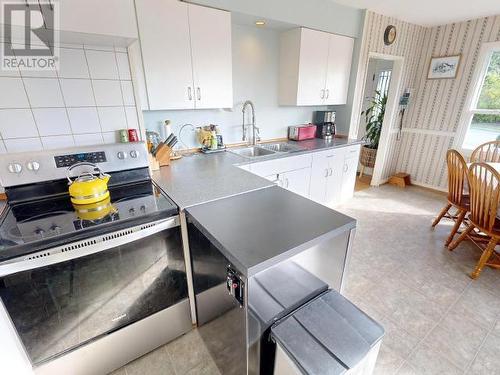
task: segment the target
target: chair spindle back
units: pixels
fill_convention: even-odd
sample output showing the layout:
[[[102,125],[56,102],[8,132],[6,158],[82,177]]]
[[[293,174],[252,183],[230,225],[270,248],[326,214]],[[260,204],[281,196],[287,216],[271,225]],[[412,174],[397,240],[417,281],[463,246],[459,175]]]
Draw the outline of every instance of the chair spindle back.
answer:
[[[467,164],[464,158],[457,150],[452,149],[447,151],[448,182],[448,198],[449,202],[459,206],[462,204],[462,200],[464,188],[467,184],[468,174],[468,169]]]
[[[500,174],[491,166],[485,163],[473,163],[469,169],[470,195],[471,193],[470,208],[471,212],[470,219],[474,225],[488,232],[492,232],[495,222],[499,205],[500,193]]]
[[[500,162],[500,141],[490,141],[492,142],[487,142],[479,146],[472,152],[470,160],[472,162],[492,162],[496,163]]]

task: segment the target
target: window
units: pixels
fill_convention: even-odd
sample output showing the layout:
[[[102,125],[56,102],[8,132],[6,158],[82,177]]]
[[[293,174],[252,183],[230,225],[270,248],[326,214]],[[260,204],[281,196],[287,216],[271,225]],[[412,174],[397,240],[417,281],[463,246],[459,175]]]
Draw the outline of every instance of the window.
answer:
[[[377,84],[375,99],[374,102],[381,102],[381,98],[387,97],[388,93],[391,75],[391,70],[384,70],[379,73]],[[377,116],[383,108],[380,106],[376,106],[373,111],[373,116]],[[386,102],[387,98],[385,98]]]
[[[497,45],[486,48],[484,56],[478,83],[468,116],[469,121],[467,130],[462,147],[469,150],[476,148],[480,144],[500,138],[500,46]]]

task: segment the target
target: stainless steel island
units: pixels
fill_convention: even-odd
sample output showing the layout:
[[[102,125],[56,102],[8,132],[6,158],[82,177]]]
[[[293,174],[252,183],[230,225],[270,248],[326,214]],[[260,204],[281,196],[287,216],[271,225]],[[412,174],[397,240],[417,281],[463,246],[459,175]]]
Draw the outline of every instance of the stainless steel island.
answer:
[[[278,187],[271,187],[186,208],[197,318],[201,334],[222,374],[260,374],[271,373],[274,359],[274,348],[269,339],[269,328],[277,321],[320,294],[330,289],[341,290],[356,222],[351,218]]]

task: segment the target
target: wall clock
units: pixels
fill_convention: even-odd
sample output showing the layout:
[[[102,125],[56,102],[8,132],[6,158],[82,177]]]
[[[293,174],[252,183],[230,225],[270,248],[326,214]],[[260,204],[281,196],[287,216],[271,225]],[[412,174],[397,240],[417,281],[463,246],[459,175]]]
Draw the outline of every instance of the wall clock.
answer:
[[[393,44],[396,38],[397,33],[396,32],[396,27],[392,25],[390,25],[386,27],[384,34],[384,41],[385,45],[389,46],[389,45]]]

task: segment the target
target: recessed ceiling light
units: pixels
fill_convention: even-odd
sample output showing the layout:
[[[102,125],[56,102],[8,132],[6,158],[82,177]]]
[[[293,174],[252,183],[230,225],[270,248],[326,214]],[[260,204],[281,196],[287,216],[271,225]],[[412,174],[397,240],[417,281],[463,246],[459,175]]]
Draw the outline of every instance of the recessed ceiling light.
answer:
[[[257,21],[255,23],[256,26],[263,26],[267,23],[265,21],[261,20]]]

